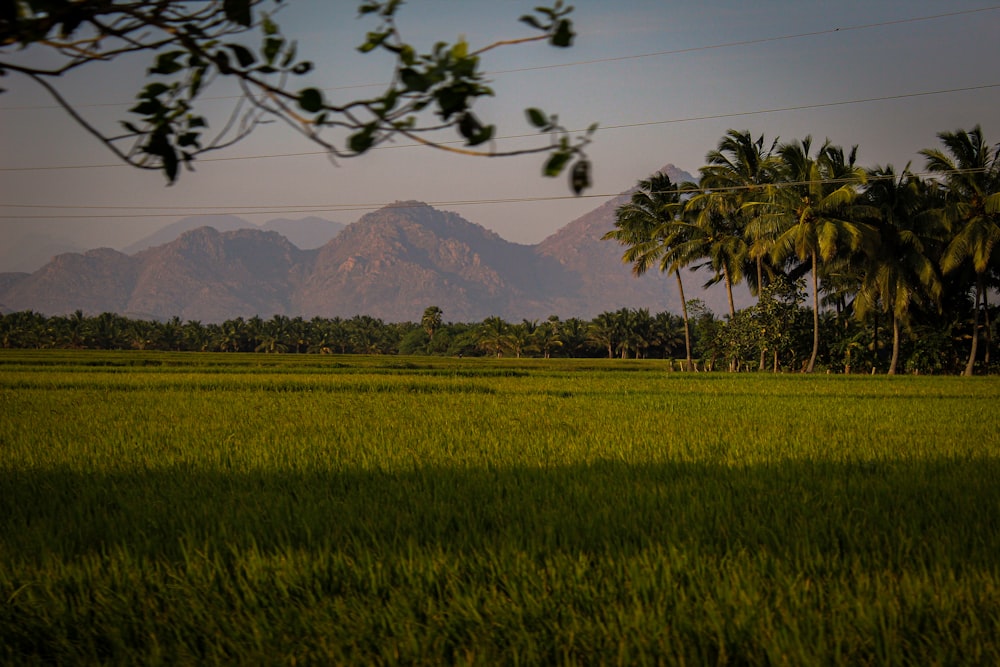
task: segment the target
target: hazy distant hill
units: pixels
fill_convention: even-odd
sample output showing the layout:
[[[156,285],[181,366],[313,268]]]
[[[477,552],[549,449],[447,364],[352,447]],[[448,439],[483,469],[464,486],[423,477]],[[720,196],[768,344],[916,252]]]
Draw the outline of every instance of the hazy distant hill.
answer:
[[[37,269],[58,254],[69,252],[83,252],[87,247],[68,240],[61,240],[46,233],[29,233],[12,239],[4,243],[0,243],[0,271],[9,272],[29,272]]]
[[[305,218],[296,220],[283,218],[268,221],[259,228],[266,231],[275,231],[284,236],[300,249],[307,250],[318,248],[326,244],[344,229],[346,225],[314,216],[310,216]]]
[[[202,227],[211,227],[221,232],[232,231],[240,229],[261,229],[265,231],[275,231],[284,236],[300,249],[313,249],[322,246],[338,234],[346,225],[313,216],[298,220],[281,218],[268,221],[259,227],[240,217],[232,215],[199,215],[184,218],[161,228],[149,235],[125,247],[122,252],[132,254],[148,248],[172,242],[186,232]]]
[[[673,279],[653,272],[637,279],[621,261],[622,247],[600,237],[614,226],[615,209],[627,200],[628,193],[609,201],[534,246],[511,243],[479,225],[419,202],[400,202],[364,216],[316,250],[302,250],[279,233],[251,227],[224,231],[201,226],[167,242],[129,255],[109,249],[61,254],[33,274],[4,274],[0,283],[0,305],[13,310],[33,309],[48,314],[112,311],[133,315],[219,321],[241,315],[350,316],[363,313],[391,321],[416,321],[427,306],[438,305],[448,321],[478,321],[493,314],[512,320],[575,316],[589,318],[603,311],[625,307],[680,311]],[[719,314],[726,310],[723,289],[698,290],[705,278],[686,273],[690,298],[701,297]],[[274,221],[274,228],[289,230],[299,222],[311,232],[333,228],[308,219],[304,221]]]
[[[223,232],[246,228],[257,228],[253,224],[237,216],[231,215],[199,215],[186,217],[167,225],[123,248],[122,253],[133,254],[152,247],[169,243],[177,239],[186,232],[202,227],[211,227],[218,231]]]

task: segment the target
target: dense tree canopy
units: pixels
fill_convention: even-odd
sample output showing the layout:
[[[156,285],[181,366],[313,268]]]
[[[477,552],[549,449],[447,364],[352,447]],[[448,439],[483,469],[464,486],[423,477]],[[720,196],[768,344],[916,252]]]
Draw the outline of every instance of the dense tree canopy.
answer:
[[[634,201],[618,208],[616,228],[605,236],[626,246],[622,261],[634,265],[654,248],[656,258],[671,258],[660,270],[675,272],[679,267],[707,265],[728,288],[746,278],[760,300],[756,307],[737,314],[731,306],[729,319],[711,335],[712,345],[702,352],[729,359],[730,369],[747,365],[749,355],[756,353],[762,370],[766,350],[800,360],[801,344],[790,344],[802,323],[783,308],[811,296],[812,348],[801,369],[811,373],[822,356],[827,367],[857,367],[860,356],[870,368],[895,373],[903,364],[913,371],[956,370],[955,342],[970,342],[963,374],[971,375],[979,362],[984,370],[991,370],[990,348],[996,317],[988,301],[989,291],[1000,286],[1000,146],[991,146],[978,128],[939,133],[943,148],[920,151],[928,159],[923,177],[906,168],[898,175],[891,164],[865,170],[857,164],[857,146],[848,151],[827,141],[814,151],[812,138],[771,145],[747,132],[730,131],[709,154],[698,184],[662,184],[659,193],[684,191],[683,205],[656,209],[665,216],[658,226],[635,224]],[[879,339],[879,314],[888,318],[892,344],[888,362]],[[801,296],[787,289],[803,276],[810,276],[810,289]],[[911,358],[907,365],[900,362],[904,332],[910,335]],[[635,197],[650,198],[649,185],[662,174],[638,183]],[[836,307],[836,321],[830,322],[821,308],[824,302]],[[978,355],[980,338],[985,340],[985,353]],[[780,295],[768,287],[782,284]]]

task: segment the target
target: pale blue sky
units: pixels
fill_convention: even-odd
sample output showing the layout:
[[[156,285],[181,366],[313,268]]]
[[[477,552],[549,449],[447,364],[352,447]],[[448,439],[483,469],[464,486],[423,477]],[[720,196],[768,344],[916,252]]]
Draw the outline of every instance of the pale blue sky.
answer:
[[[520,203],[463,205],[438,204],[517,242],[535,243],[668,162],[694,173],[728,127],[790,140],[809,135],[847,146],[858,144],[861,164],[923,165],[916,151],[937,144],[936,133],[981,124],[990,142],[1000,142],[1000,30],[1000,5],[986,1],[898,0],[841,0],[835,3],[794,0],[667,2],[667,1],[576,2],[577,43],[568,51],[535,44],[492,52],[483,60],[487,71],[560,66],[494,75],[497,98],[481,106],[482,116],[498,123],[500,136],[531,131],[523,117],[524,107],[537,106],[556,113],[572,129],[602,124],[590,152],[595,165],[592,198],[571,199],[565,181],[541,178],[541,157],[492,160],[448,156],[423,148],[391,148],[333,166],[322,155],[204,162],[169,188],[159,174],[120,167],[32,170],[21,168],[113,164],[115,158],[59,112],[33,84],[9,74],[0,106],[0,216],[101,215],[95,206],[135,206],[134,210],[110,209],[106,213],[163,214],[176,217],[119,219],[94,231],[93,245],[124,246],[149,230],[187,214],[230,211],[259,224],[273,217],[306,217],[310,212],[288,212],[314,205],[384,204],[409,199],[438,202],[527,198],[539,200]],[[286,34],[300,41],[300,54],[319,65],[307,84],[325,88],[377,83],[387,78],[386,60],[353,51],[372,22],[355,18],[355,2],[292,0],[278,18]],[[426,50],[436,40],[465,35],[474,47],[528,33],[516,19],[537,3],[513,1],[411,0],[398,15],[405,37]],[[97,65],[65,82],[70,96],[94,122],[110,128],[123,118],[149,61]],[[316,151],[316,147],[283,126],[263,127],[249,140],[213,157],[231,158]],[[14,243],[35,221],[0,218],[0,242]],[[365,211],[316,211],[315,215],[349,224]],[[268,214],[244,215],[246,207],[271,207]],[[840,103],[891,96],[909,97],[849,104]],[[10,208],[13,203],[67,208]],[[342,90],[339,94],[364,95],[363,88]],[[912,96],[960,88],[979,90]],[[497,145],[503,149],[519,145],[510,139]]]

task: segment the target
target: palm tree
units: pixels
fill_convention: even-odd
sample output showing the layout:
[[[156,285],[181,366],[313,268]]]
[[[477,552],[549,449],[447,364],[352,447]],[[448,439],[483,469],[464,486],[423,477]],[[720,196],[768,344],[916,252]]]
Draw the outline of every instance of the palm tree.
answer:
[[[858,220],[865,211],[856,207],[857,187],[865,182],[866,175],[863,169],[855,166],[856,146],[847,160],[841,149],[826,142],[815,156],[810,155],[813,140],[808,136],[801,141],[783,144],[777,149],[782,165],[782,183],[770,187],[771,195],[762,215],[760,232],[773,231],[774,241],[769,254],[777,261],[784,261],[791,257],[807,263],[811,272],[813,304],[813,347],[805,372],[814,371],[819,348],[819,291],[820,264],[832,261],[839,251],[857,249],[873,241],[874,229]]]
[[[680,191],[665,174],[657,173],[639,183],[629,202],[616,209],[615,229],[605,234],[602,239],[612,239],[627,247],[622,259],[624,263],[631,263],[633,273],[639,277],[654,265],[664,272],[672,272],[677,280],[685,326],[686,370],[693,370],[690,327],[680,268],[687,265],[690,258],[681,256],[677,249],[684,240],[684,228],[676,223],[683,209]]]
[[[489,316],[479,326],[477,333],[477,346],[488,353],[493,354],[498,358],[502,356],[503,351],[507,344],[509,329],[509,324],[498,316]]]
[[[424,310],[421,320],[421,325],[428,336],[429,340],[428,349],[432,345],[435,332],[441,327],[442,323],[443,311],[438,306],[430,306]]]
[[[1000,146],[992,150],[984,139],[981,128],[977,125],[970,131],[941,132],[938,136],[948,153],[938,149],[926,149],[919,152],[927,159],[927,170],[943,175],[946,201],[940,214],[951,236],[941,260],[941,269],[948,274],[969,263],[975,274],[975,299],[973,305],[973,333],[970,353],[963,375],[972,376],[977,352],[980,302],[988,318],[987,277],[990,266],[998,261],[997,247],[1000,242]],[[987,339],[987,364],[989,351],[989,339]]]
[[[521,323],[511,325],[508,330],[508,334],[506,340],[508,349],[514,354],[516,358],[520,358],[523,354],[536,351],[538,348],[536,342],[536,338],[539,326],[537,320],[533,320],[523,319]]]
[[[560,329],[562,324],[557,316],[553,315],[535,329],[534,336],[536,346],[542,352],[545,359],[551,358],[551,354],[555,349],[563,346]]]
[[[619,326],[615,313],[609,311],[605,311],[596,316],[589,324],[587,328],[587,340],[606,351],[609,359],[614,357],[614,351],[618,344]]]
[[[747,204],[759,201],[765,192],[765,186],[774,182],[778,177],[780,162],[775,156],[777,139],[766,145],[763,134],[755,139],[748,130],[740,131],[730,129],[719,142],[716,149],[706,155],[707,166],[701,168],[700,186],[709,193],[711,204],[705,208],[724,218],[728,228],[743,235],[743,244],[738,246],[744,258],[752,260],[756,269],[753,287],[758,297],[764,285],[764,264],[768,245],[766,239],[754,237],[750,232],[753,216],[760,210]],[[730,308],[732,316],[733,309],[730,295]]]
[[[745,240],[739,214],[740,209],[731,209],[731,202],[719,192],[714,192],[707,188],[704,178],[697,188],[685,190],[694,193],[686,202],[683,219],[677,223],[683,230],[684,241],[678,244],[677,253],[694,261],[705,259],[705,263],[695,268],[710,267],[715,275],[704,287],[708,287],[722,281],[726,288],[730,318],[736,315],[732,287],[743,280],[743,263],[748,258],[749,248]]]
[[[928,255],[927,248],[930,241],[929,216],[921,215],[927,200],[927,184],[909,171],[908,165],[897,178],[892,165],[875,167],[868,172],[869,184],[864,195],[867,203],[880,212],[876,225],[879,233],[878,251],[866,263],[861,287],[855,300],[855,316],[861,319],[874,308],[879,308],[891,318],[893,333],[892,354],[888,374],[896,375],[899,358],[901,326],[910,327],[910,306],[927,301],[937,302],[941,294],[941,284],[934,261]]]

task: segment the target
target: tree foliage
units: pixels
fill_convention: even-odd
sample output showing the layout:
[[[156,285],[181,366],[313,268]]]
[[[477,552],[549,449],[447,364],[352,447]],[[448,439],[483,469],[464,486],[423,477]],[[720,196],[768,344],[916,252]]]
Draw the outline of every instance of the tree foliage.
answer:
[[[542,173],[554,177],[569,169],[570,187],[578,194],[590,186],[590,167],[584,150],[597,126],[576,138],[558,122],[558,116],[534,108],[526,110],[527,120],[549,140],[532,148],[504,151],[484,146],[496,137],[496,127],[479,117],[474,107],[479,99],[494,95],[481,66],[481,56],[495,48],[541,41],[558,48],[570,47],[575,36],[570,7],[558,0],[520,18],[529,35],[475,48],[461,38],[452,43],[440,41],[424,52],[407,42],[397,21],[402,0],[367,0],[358,6],[359,15],[374,23],[358,47],[359,52],[389,54],[393,63],[388,85],[381,93],[368,98],[335,102],[319,87],[305,83],[316,65],[300,56],[298,42],[283,33],[275,17],[285,0],[211,0],[206,2],[123,0],[21,0],[4,2],[0,11],[0,74],[18,73],[40,84],[72,118],[122,160],[135,167],[162,171],[170,183],[179,177],[181,165],[190,169],[199,155],[233,145],[268,120],[279,119],[338,159],[359,156],[397,137],[445,151],[483,157],[547,154]],[[138,53],[150,53],[149,82],[140,90],[120,133],[107,134],[85,119],[58,90],[63,74]],[[213,128],[199,105],[205,91],[218,80],[234,80],[241,92],[228,120]],[[42,66],[28,64],[13,52],[30,47],[54,57],[55,63]],[[457,132],[465,146],[453,146],[440,139],[442,129]]]
[[[848,151],[827,141],[814,150],[812,139],[770,144],[746,131],[730,130],[706,159],[699,184],[672,185],[661,173],[639,182],[632,201],[618,210],[615,229],[604,236],[627,246],[622,258],[638,274],[655,265],[662,271],[706,267],[728,288],[747,280],[758,299],[756,306],[737,312],[731,304],[728,321],[685,314],[685,319],[699,320],[696,351],[711,367],[717,357],[726,359],[731,370],[747,368],[756,353],[761,371],[770,352],[773,369],[796,367],[802,361],[802,317],[812,319],[812,342],[802,370],[813,372],[819,362],[829,368],[882,368],[896,374],[909,350],[912,371],[931,372],[955,368],[955,345],[968,340],[969,348],[964,374],[971,375],[978,362],[989,371],[995,315],[987,299],[988,289],[1000,286],[1000,146],[991,148],[978,125],[972,130],[940,133],[943,149],[926,149],[927,170],[940,178],[920,178],[907,167],[899,175],[890,164],[866,170],[857,165],[857,146]],[[652,204],[649,191],[652,183],[661,183],[656,191],[683,193],[669,206]],[[807,274],[811,280],[807,291],[795,285]],[[822,312],[822,305],[835,307],[835,317]],[[985,339],[985,354],[977,355],[979,339]],[[808,295],[813,307],[807,310],[799,305]]]

